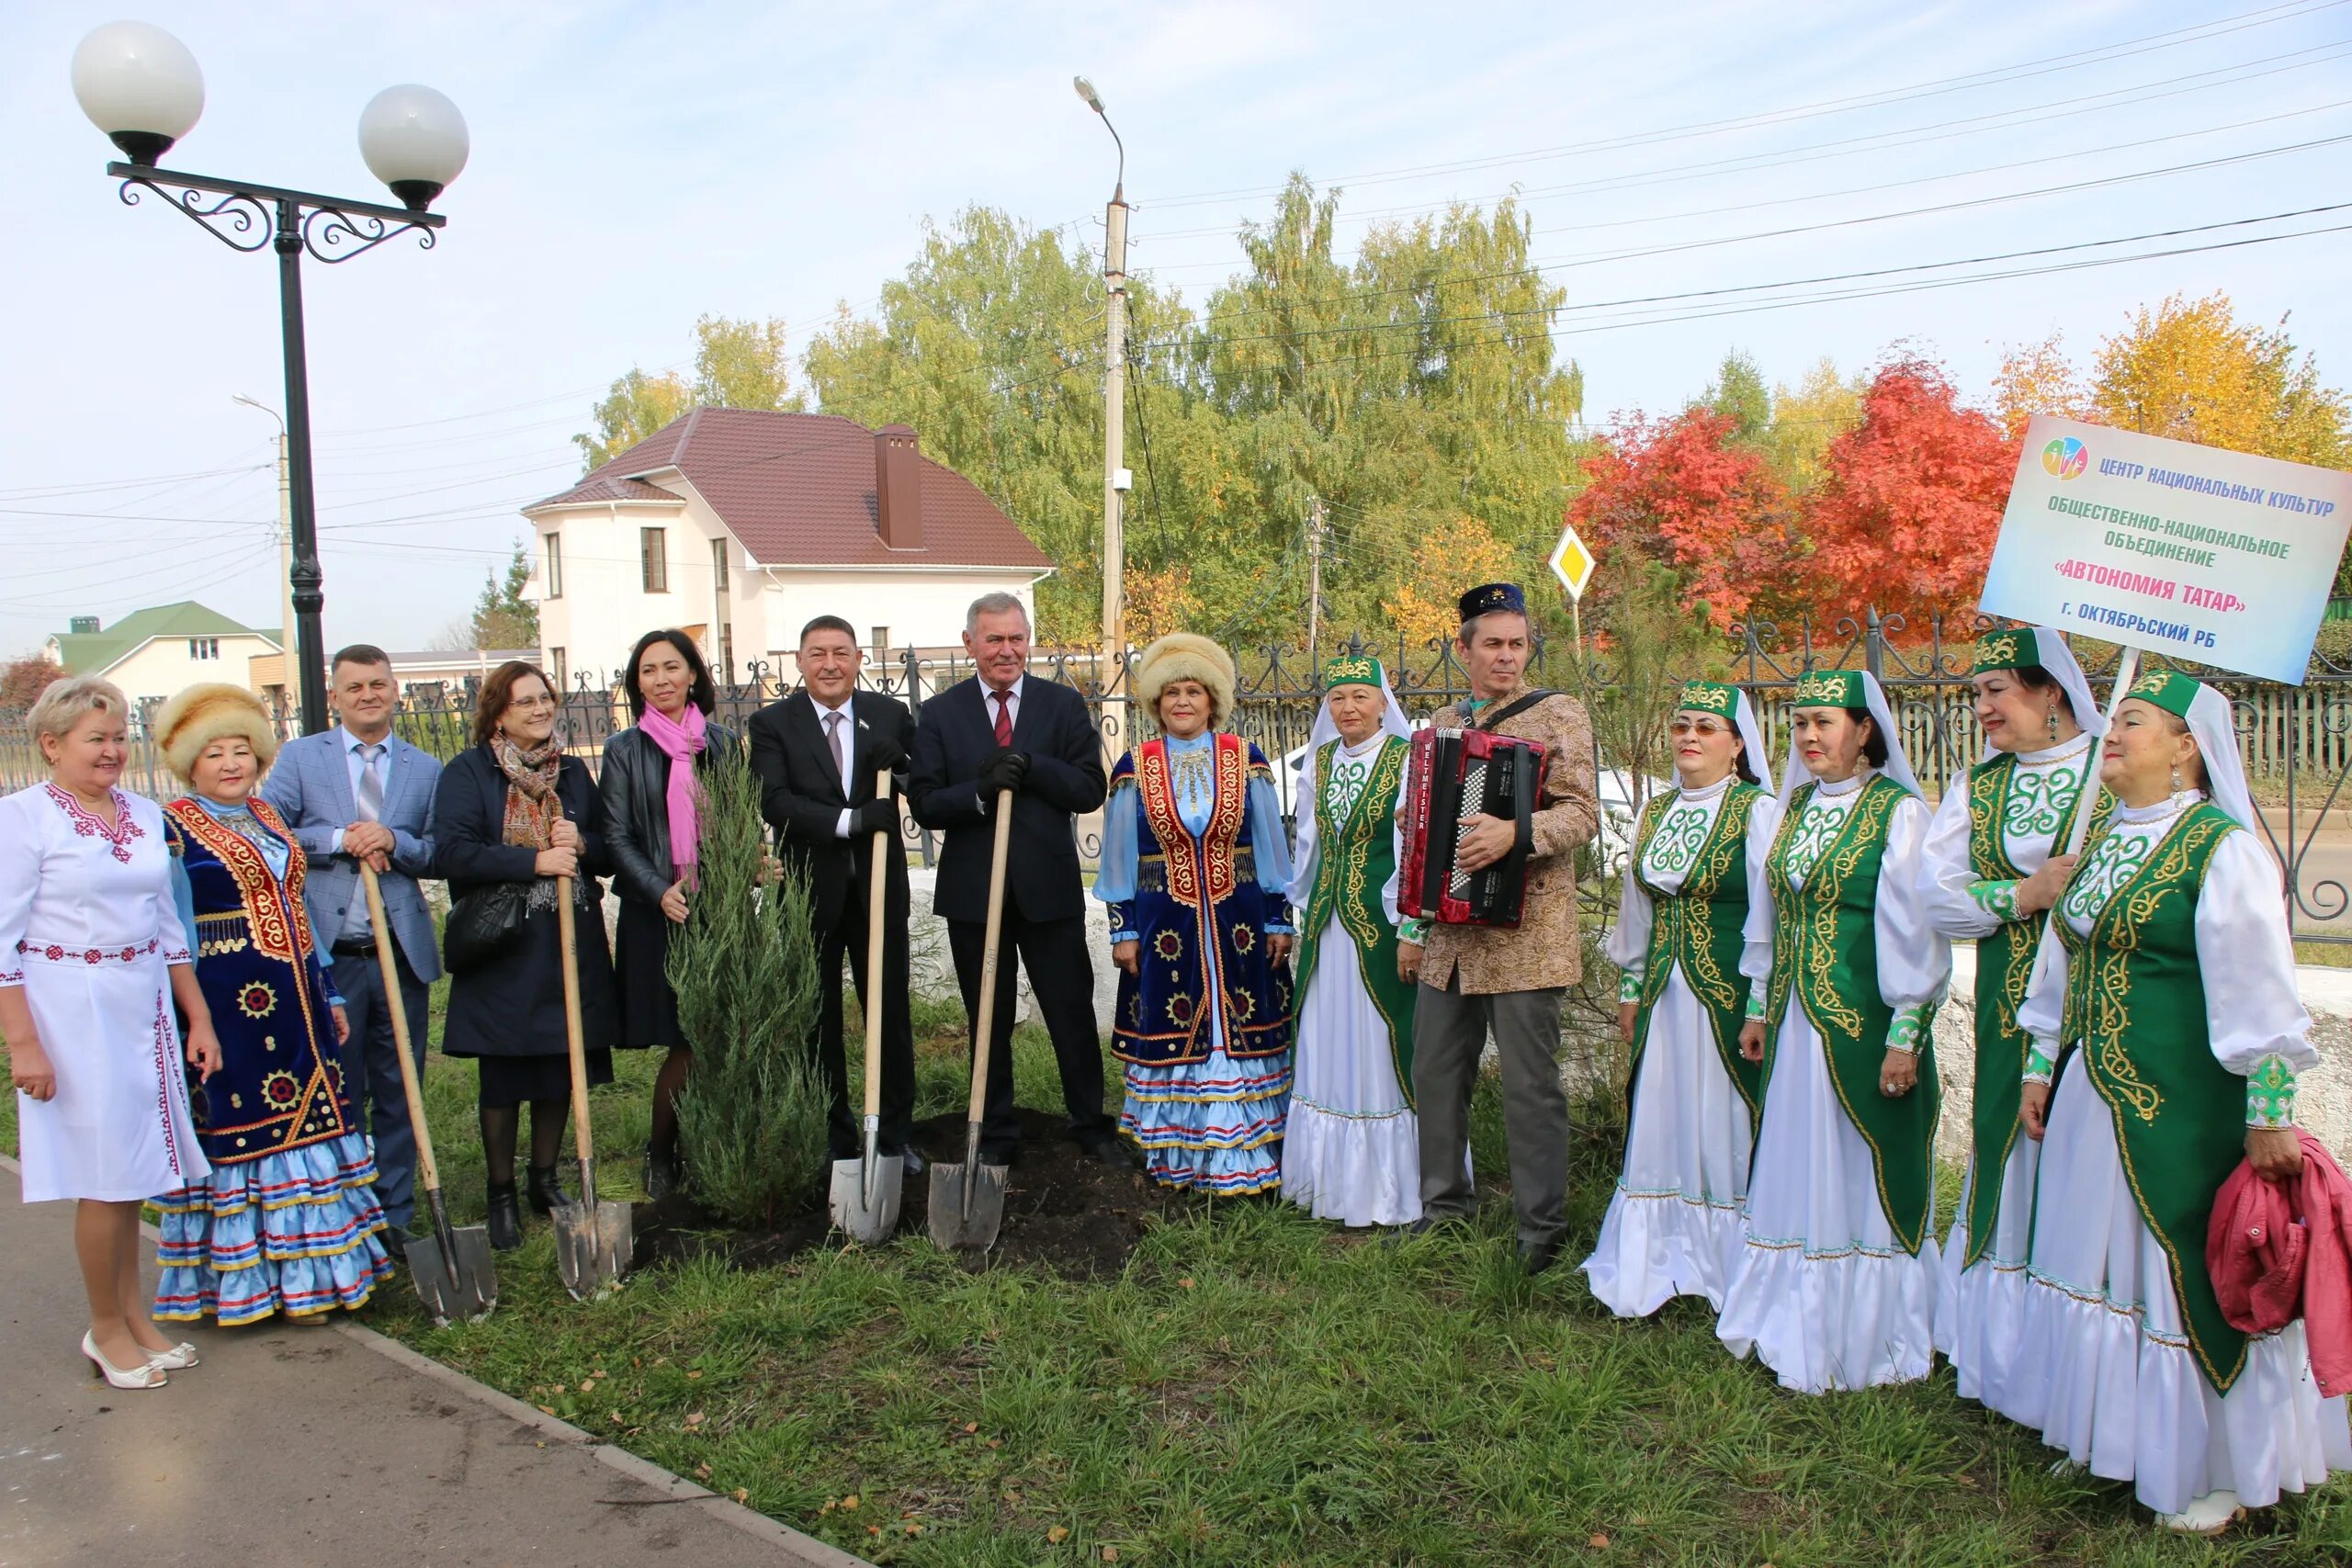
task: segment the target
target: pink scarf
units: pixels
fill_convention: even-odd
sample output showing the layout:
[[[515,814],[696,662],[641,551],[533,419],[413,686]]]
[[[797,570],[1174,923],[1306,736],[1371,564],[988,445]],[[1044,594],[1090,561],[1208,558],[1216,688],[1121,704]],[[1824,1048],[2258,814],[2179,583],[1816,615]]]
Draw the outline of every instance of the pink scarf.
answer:
[[[690,701],[674,721],[649,705],[639,722],[639,729],[670,759],[667,801],[670,848],[673,865],[682,873],[696,864],[698,838],[697,801],[700,792],[695,775],[693,759],[706,749],[707,720],[704,713]]]

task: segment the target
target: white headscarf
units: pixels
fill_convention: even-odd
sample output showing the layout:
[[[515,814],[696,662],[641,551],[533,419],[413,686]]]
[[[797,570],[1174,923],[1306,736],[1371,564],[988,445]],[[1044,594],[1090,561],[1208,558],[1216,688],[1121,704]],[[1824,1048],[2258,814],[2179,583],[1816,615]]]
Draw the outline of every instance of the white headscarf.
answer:
[[[1823,671],[1823,675],[1838,677],[1854,676],[1861,685],[1864,704],[1886,746],[1887,761],[1882,772],[1917,795],[1921,789],[1902,745],[1899,733],[1879,682],[1866,671]],[[1793,740],[1782,776],[1780,797],[1784,804],[1792,800],[1795,790],[1814,778]],[[1849,705],[1842,701],[1827,703],[1805,700],[1806,682],[1815,677],[1800,680],[1792,706]]]
[[[2038,625],[2030,628],[2035,638],[2037,663],[2061,685],[2078,727],[2095,739],[2104,735],[2107,726],[2105,716],[2092,694],[2086,677],[2062,632]],[[1998,749],[1988,743],[1980,762],[1998,754]]]

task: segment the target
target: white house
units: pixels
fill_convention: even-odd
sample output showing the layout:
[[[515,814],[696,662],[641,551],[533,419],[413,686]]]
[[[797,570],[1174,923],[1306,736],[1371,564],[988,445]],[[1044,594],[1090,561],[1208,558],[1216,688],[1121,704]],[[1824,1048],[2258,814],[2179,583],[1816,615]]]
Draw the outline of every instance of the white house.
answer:
[[[591,472],[570,490],[522,509],[537,535],[536,593],[546,668],[564,686],[586,673],[614,679],[636,639],[646,630],[674,626],[693,635],[714,668],[739,681],[754,660],[786,671],[803,624],[824,613],[848,619],[870,651],[956,648],[968,602],[985,592],[1009,592],[1032,604],[1035,583],[1053,570],[1049,559],[967,479],[922,456],[914,431],[896,424],[875,432],[842,416],[699,407]]]
[[[67,631],[51,636],[43,649],[47,657],[68,673],[98,673],[118,686],[134,705],[160,701],[199,681],[214,681],[243,685],[264,697],[273,694],[254,680],[257,672],[273,676],[281,653],[278,629],[247,627],[193,601],[138,610],[105,629],[96,616],[74,616]]]

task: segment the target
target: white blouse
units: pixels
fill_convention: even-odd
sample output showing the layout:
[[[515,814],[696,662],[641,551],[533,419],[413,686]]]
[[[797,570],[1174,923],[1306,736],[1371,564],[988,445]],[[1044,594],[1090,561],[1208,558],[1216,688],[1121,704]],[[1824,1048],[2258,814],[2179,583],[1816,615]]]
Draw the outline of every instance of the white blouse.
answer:
[[[2006,921],[2017,919],[2013,881],[1980,881],[1973,868],[1969,784],[1965,776],[1953,781],[1935,813],[1924,848],[1922,893],[1929,921],[1950,938],[1979,939],[1992,934]],[[2018,754],[1996,827],[2003,854],[2026,876],[2039,870],[2055,852],[2057,831],[2082,794],[2085,777],[2095,755],[2094,739],[2086,732],[2056,747]]]
[[[1621,999],[1637,1000],[1655,919],[1655,901],[1643,881],[1670,893],[1679,891],[1714,829],[1716,819],[1736,777],[1736,773],[1702,789],[1679,788],[1643,854],[1638,878],[1630,867],[1623,878],[1618,920],[1606,938],[1603,952],[1624,974]],[[1766,897],[1763,868],[1780,823],[1779,803],[1768,793],[1752,805],[1747,831],[1746,867],[1751,908]],[[1769,942],[1758,961],[1769,975]],[[1743,974],[1748,972],[1753,945],[1742,963]],[[1746,939],[1753,943],[1752,921]]]
[[[1875,900],[1874,943],[1881,1000],[1898,1012],[1890,1044],[1913,1049],[1933,1008],[1940,1003],[1950,980],[1950,941],[1930,924],[1918,884],[1930,814],[1922,801],[1907,793],[1888,816]],[[1843,829],[1871,771],[1866,767],[1846,781],[1817,784],[1792,834],[1788,863],[1792,881],[1800,887],[1825,851]],[[1759,871],[1747,924],[1742,970],[1760,986],[1770,975],[1774,915],[1770,885]]]
[[[2226,832],[2216,844],[2197,897],[2195,940],[2211,1052],[2226,1071],[2245,1077],[2268,1056],[2278,1056],[2290,1073],[2306,1070],[2319,1060],[2309,1038],[2310,1020],[2300,999],[2278,870],[2250,830]],[[2123,884],[2142,866],[2179,818],[2202,796],[2191,789],[2151,807],[2118,809],[2107,834],[2085,855],[2056,909],[2076,934],[2086,934]],[[2045,1059],[2056,1057],[2066,986],[2067,954],[2052,939],[2046,969],[2019,1010],[2019,1020]]]
[[[118,789],[114,793],[118,824],[110,828],[62,790],[44,783],[0,798],[0,986],[26,986],[25,949],[37,949],[52,963],[81,955],[93,967],[159,955],[167,965],[189,963],[188,942],[175,905],[161,809],[153,802]]]

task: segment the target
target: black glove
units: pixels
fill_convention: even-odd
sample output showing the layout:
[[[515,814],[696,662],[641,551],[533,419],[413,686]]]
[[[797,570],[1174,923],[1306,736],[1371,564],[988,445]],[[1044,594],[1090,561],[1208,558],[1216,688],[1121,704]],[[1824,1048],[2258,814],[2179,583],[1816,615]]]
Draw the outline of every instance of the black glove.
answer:
[[[864,835],[877,832],[899,833],[901,823],[897,801],[894,797],[866,803],[853,808],[853,830],[854,835]]]
[[[877,735],[863,740],[857,761],[858,772],[868,774],[885,770],[899,773],[907,769],[910,760],[905,750],[893,739]]]
[[[998,750],[983,766],[979,778],[983,794],[992,798],[1001,792],[1007,790],[1019,792],[1029,766],[1027,754],[1006,748]]]

